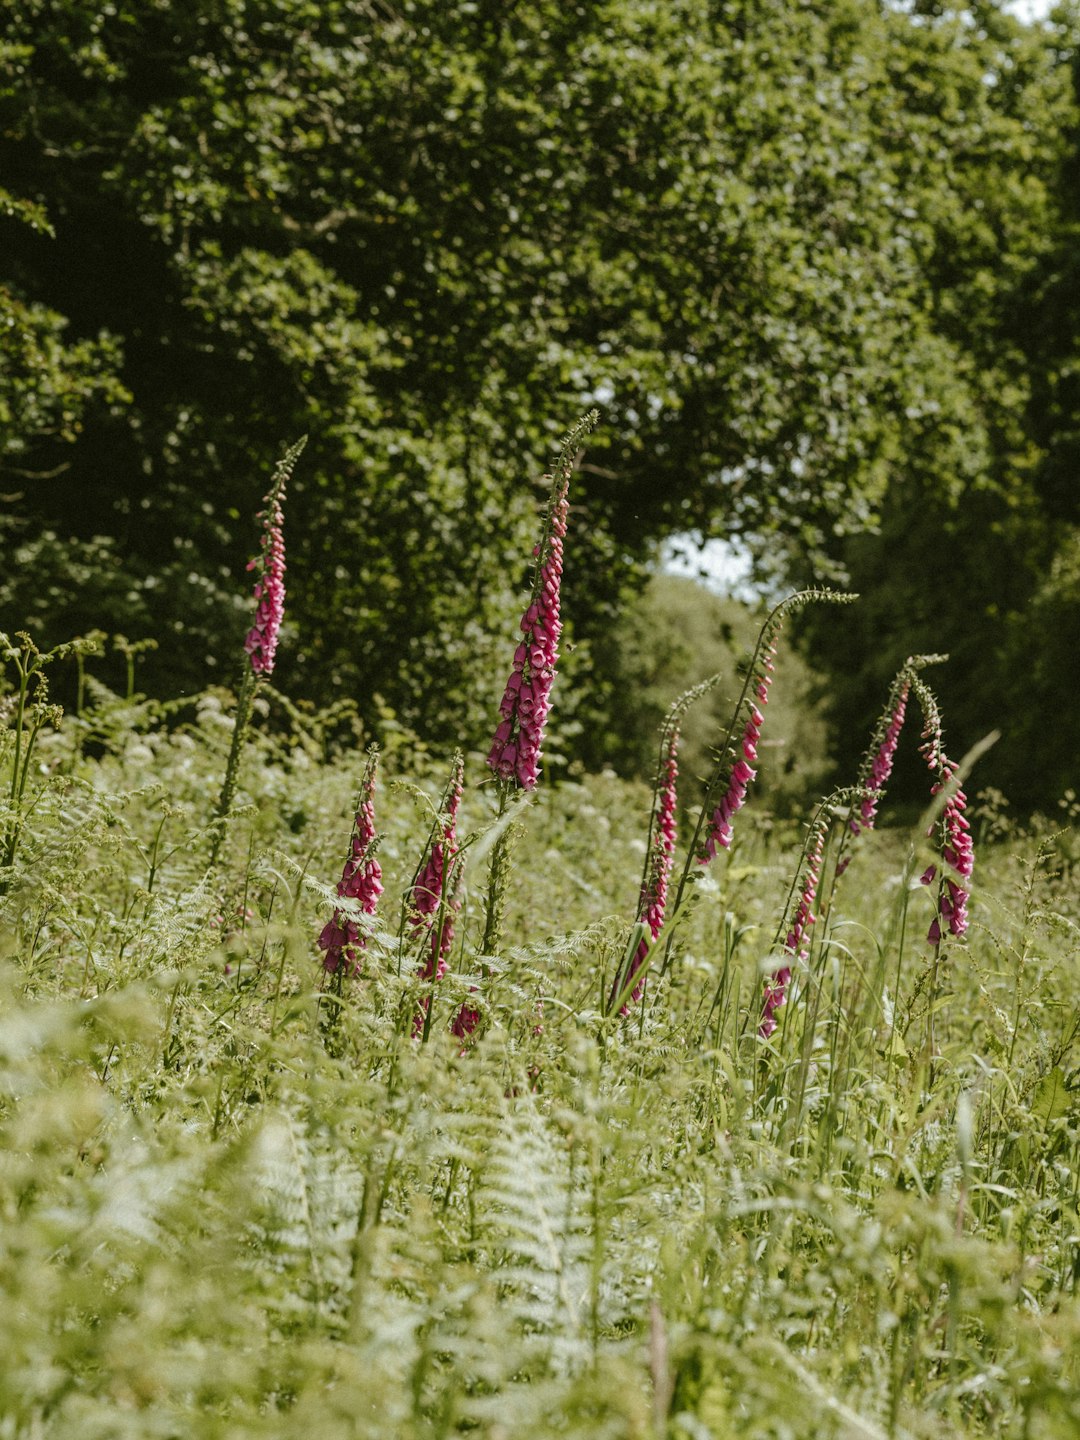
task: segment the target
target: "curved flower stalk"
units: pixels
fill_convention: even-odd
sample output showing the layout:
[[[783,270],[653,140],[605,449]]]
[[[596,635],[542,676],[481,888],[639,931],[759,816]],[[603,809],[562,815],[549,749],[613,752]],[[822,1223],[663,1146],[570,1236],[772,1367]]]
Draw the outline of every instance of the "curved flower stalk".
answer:
[[[244,641],[244,650],[247,657],[238,694],[232,741],[223,785],[214,816],[211,864],[216,863],[236,787],[239,765],[250,724],[257,687],[262,677],[272,674],[284,610],[285,589],[284,585],[285,563],[282,504],[289,479],[306,442],[305,436],[288,450],[277,465],[270,490],[264,501],[265,509],[256,517],[262,521],[260,552],[246,567],[257,572],[253,595],[256,605],[255,620]]]
[[[793,958],[797,958],[805,964],[809,957],[809,949],[804,947],[808,929],[816,922],[817,917],[813,908],[820,877],[827,821],[814,826],[813,843],[806,854],[803,885],[793,921],[784,941],[784,950]],[[758,1035],[768,1037],[776,1028],[775,1011],[786,1003],[787,991],[791,976],[791,965],[784,965],[777,969],[765,982],[762,1014]]]
[[[946,933],[960,939],[967,931],[969,922],[967,904],[970,894],[964,883],[973,875],[974,853],[969,824],[965,814],[967,797],[955,779],[960,767],[945,754],[940,716],[936,701],[927,687],[916,681],[916,690],[923,708],[925,722],[920,750],[936,778],[931,790],[932,796],[948,789],[939,824],[944,872],[939,885],[937,912],[928,930],[927,942],[935,946],[940,944]],[[929,885],[938,877],[938,867],[932,864],[921,877],[923,883]]]
[[[779,602],[769,613],[762,626],[728,731],[718,751],[719,761],[707,789],[675,897],[674,911],[678,913],[697,860],[698,867],[707,865],[720,849],[728,849],[732,842],[734,816],[744,805],[749,787],[758,774],[750,762],[756,760],[767,701],[773,678],[777,642],[785,617],[814,602],[845,604],[854,602],[859,596],[824,588],[813,588],[796,592]],[[671,963],[670,941],[665,954],[663,970]]]
[[[642,969],[652,944],[656,941],[664,924],[670,880],[677,840],[677,800],[678,756],[682,719],[692,705],[717,685],[722,676],[718,673],[684,692],[671,705],[661,726],[657,767],[654,781],[645,859],[634,923],[648,926],[650,940],[643,936],[631,956],[629,966],[624,962],[614,979],[608,1001],[608,1012],[619,1006],[620,1014],[627,1015],[626,991]],[[640,1001],[643,991],[642,976],[633,986],[631,999]]]
[[[758,774],[749,762],[757,759],[757,748],[764,720],[761,707],[766,705],[774,667],[775,648],[770,646],[763,658],[764,675],[757,683],[755,691],[756,703],[752,705],[742,733],[740,751],[731,766],[726,787],[711,815],[699,859],[701,864],[706,864],[715,857],[718,848],[729,849],[732,841],[734,816],[744,805],[749,786]]]
[[[350,839],[349,853],[336,889],[339,897],[352,900],[364,914],[373,915],[383,889],[381,868],[375,854],[377,846],[374,803],[379,754],[374,745],[369,751]],[[317,944],[324,951],[323,968],[330,975],[357,974],[360,968],[359,953],[366,945],[365,936],[356,920],[336,907],[333,916],[320,933]]]
[[[878,806],[892,771],[899,736],[905,720],[907,703],[915,675],[928,666],[944,662],[949,657],[939,654],[909,656],[894,678],[886,705],[859,770],[856,785],[866,792],[860,806],[858,815],[852,814],[848,828],[852,835],[874,828]]]
[[[820,803],[813,817],[800,864],[776,938],[778,945],[786,921],[792,898],[801,873],[802,884],[794,914],[783,941],[782,950],[793,960],[806,964],[810,955],[810,928],[817,922],[818,914],[815,908],[821,876],[826,839],[838,806],[866,801],[868,791],[844,789],[834,793]],[[758,1033],[763,1038],[770,1036],[777,1027],[775,1012],[786,1003],[791,976],[791,965],[784,963],[765,980],[761,1020]]]
[[[454,934],[454,916],[459,904],[454,894],[458,855],[457,816],[463,787],[464,763],[460,751],[455,757],[450,778],[440,804],[439,814],[430,836],[424,859],[407,894],[408,914],[407,923],[414,940],[426,935],[428,955],[416,970],[419,978],[434,985],[444,976]],[[431,994],[422,997],[412,1028],[414,1038],[426,1036],[429,1021]]]
[[[708,791],[695,838],[696,843],[703,827],[705,832],[696,852],[699,862],[706,865],[720,848],[729,849],[733,836],[733,818],[745,802],[748,789],[757,773],[750,762],[756,761],[766,705],[774,674],[776,649],[780,631],[787,615],[815,601],[850,604],[857,596],[826,589],[810,589],[790,595],[773,608],[763,624],[731,725],[720,752],[720,761]],[[707,825],[701,824],[707,814]]]
[[[636,921],[647,926],[650,939],[641,938],[624,978],[621,973],[616,976],[609,1000],[609,1009],[614,1009],[627,987],[632,985],[631,998],[636,1002],[642,999],[644,976],[638,978],[652,944],[658,938],[664,923],[670,878],[677,839],[677,797],[679,726],[675,722],[667,731],[661,769],[655,784],[646,873],[640,892]],[[628,1004],[624,1002],[619,1009],[622,1015],[628,1014]]]
[[[863,832],[874,829],[879,805],[892,772],[898,742],[904,723],[913,680],[923,668],[947,660],[947,655],[928,654],[908,657],[891,684],[886,704],[873,733],[870,745],[861,762],[856,783],[863,796],[857,811],[853,804],[838,852],[835,879],[840,879],[852,857],[843,853],[847,841]]]
[[[904,723],[911,682],[906,677],[892,700],[891,710],[865,777],[860,773],[860,781],[869,792],[860,805],[858,817],[853,815],[849,822],[849,830],[852,835],[874,828],[878,804],[891,774],[900,733]]]
[[[956,788],[947,798],[942,818],[943,840],[943,860],[961,879],[956,881],[946,873],[939,897],[938,913],[930,927],[927,938],[930,943],[937,944],[942,939],[942,925],[955,937],[962,937],[968,929],[969,919],[966,906],[971,893],[962,882],[971,879],[974,863],[974,853],[969,824],[965,816],[966,796],[962,789]],[[941,778],[931,792],[936,794],[957,775],[958,767],[953,761],[946,761],[941,772]]]
[[[507,785],[531,791],[538,782],[542,740],[550,706],[550,694],[557,664],[562,627],[560,615],[563,547],[567,523],[569,482],[582,439],[594,429],[600,416],[594,410],[581,419],[565,437],[552,475],[552,489],[541,537],[533,552],[536,562],[532,596],[519,625],[524,637],[518,646],[500,706],[500,719],[487,761],[496,776]]]

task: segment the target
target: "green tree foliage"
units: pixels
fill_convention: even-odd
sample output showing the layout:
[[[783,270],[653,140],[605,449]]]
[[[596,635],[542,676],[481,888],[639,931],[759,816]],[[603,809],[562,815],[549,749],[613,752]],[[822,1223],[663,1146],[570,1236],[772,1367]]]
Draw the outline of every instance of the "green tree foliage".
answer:
[[[53,237],[4,220],[10,292],[22,305],[65,318],[85,397],[75,444],[44,426],[19,432],[35,479],[8,525],[25,561],[0,593],[4,621],[98,624],[169,638],[145,683],[179,690],[229,672],[238,635],[251,519],[282,440],[312,436],[288,511],[291,640],[282,651],[281,683],[309,694],[351,691],[370,710],[375,693],[434,738],[482,737],[505,663],[506,625],[527,566],[544,457],[567,422],[595,401],[605,414],[576,486],[566,612],[580,638],[598,640],[660,537],[684,529],[751,534],[772,565],[801,572],[847,563],[841,547],[882,513],[1002,481],[1001,456],[1024,455],[1023,388],[997,326],[1003,296],[1028,272],[1045,233],[1047,151],[1069,87],[1062,54],[983,4],[939,20],[855,0],[815,8],[777,0],[588,0],[468,0],[217,0],[210,5],[26,0],[0,28],[0,160],[6,183],[49,213]],[[63,571],[68,554],[94,574],[84,594],[43,597],[34,570]]]
[[[121,356],[113,338],[102,332],[97,338],[65,343],[66,319],[55,311],[24,298],[18,291],[0,283],[0,473],[17,481],[47,480],[55,476],[24,468],[38,448],[50,443],[67,448],[80,434],[84,413],[96,400],[124,403],[131,398],[114,378]],[[0,220],[11,225],[23,225],[36,234],[54,234],[41,207],[11,194],[0,186]],[[8,51],[0,47],[0,61],[12,59]],[[10,502],[22,498],[16,495],[5,497]]]
[[[1000,785],[1023,805],[1052,805],[1076,773],[1075,730],[1059,719],[1072,687],[1059,661],[1062,635],[1076,632],[1075,559],[1077,398],[1071,372],[1075,362],[1077,93],[1072,71],[1075,43],[1064,25],[1052,35],[1026,29],[990,5],[935,15],[905,37],[904,63],[894,74],[908,94],[912,126],[904,156],[940,172],[935,184],[928,174],[916,223],[924,256],[925,300],[942,348],[937,364],[925,357],[925,402],[912,421],[908,448],[897,457],[878,523],[870,533],[834,542],[831,554],[866,599],[842,635],[811,615],[805,629],[816,663],[825,663],[838,757],[850,770],[896,667],[914,650],[948,650],[952,659],[936,676],[958,752],[998,727],[1003,738],[979,766],[979,779]],[[948,152],[926,144],[946,116],[953,132]]]

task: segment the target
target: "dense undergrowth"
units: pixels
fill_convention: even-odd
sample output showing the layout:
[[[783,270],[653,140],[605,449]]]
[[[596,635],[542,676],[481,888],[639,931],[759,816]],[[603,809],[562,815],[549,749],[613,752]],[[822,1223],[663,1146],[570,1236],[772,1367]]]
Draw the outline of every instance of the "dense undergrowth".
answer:
[[[1077,903],[1050,836],[1003,834],[994,809],[970,811],[980,852],[966,941],[923,942],[935,905],[917,875],[931,856],[921,828],[863,834],[775,1034],[758,1035],[762,988],[798,866],[803,834],[749,806],[680,920],[669,966],[650,970],[643,1000],[623,1018],[604,1003],[627,946],[645,849],[649,793],[606,774],[541,790],[511,817],[519,825],[500,948],[480,961],[481,895],[497,795],[481,756],[468,756],[459,828],[465,860],[449,973],[425,988],[394,907],[409,883],[446,774],[403,736],[385,746],[378,807],[385,903],[369,925],[360,974],[329,993],[316,938],[330,915],[364,754],[329,755],[321,735],[342,719],[298,714],[291,735],[253,735],[218,868],[208,868],[210,814],[231,740],[227,708],[211,693],[164,726],[153,706],[114,698],[90,684],[84,716],[41,731],[22,804],[19,846],[0,905],[0,1284],[0,1437],[519,1437],[1074,1437],[1080,1424],[1080,1276]],[[467,1000],[485,1020],[466,1044],[447,1027]],[[433,1015],[422,1044],[409,1021],[427,990]]]

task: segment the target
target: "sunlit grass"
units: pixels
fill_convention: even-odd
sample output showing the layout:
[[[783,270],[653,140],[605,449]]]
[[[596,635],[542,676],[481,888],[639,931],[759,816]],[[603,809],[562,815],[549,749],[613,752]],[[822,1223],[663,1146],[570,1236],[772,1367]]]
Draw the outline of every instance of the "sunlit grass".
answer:
[[[467,868],[450,972],[436,989],[427,1043],[410,1038],[422,982],[390,904],[374,918],[359,976],[330,1024],[316,939],[329,914],[364,758],[360,747],[325,762],[315,723],[278,742],[254,737],[220,871],[206,870],[209,806],[231,736],[212,697],[166,731],[146,711],[99,694],[81,747],[76,723],[39,737],[39,771],[4,912],[0,1056],[4,1135],[0,1411],[3,1435],[648,1436],[1071,1436],[1078,1425],[1077,910],[1070,886],[1053,877],[1054,845],[1016,833],[980,849],[968,943],[946,947],[934,983],[925,935],[934,901],[911,877],[921,851],[902,830],[864,836],[772,1040],[757,1038],[761,986],[803,838],[748,806],[735,843],[699,886],[666,975],[650,972],[643,1004],[623,1019],[602,1014],[638,897],[648,793],[605,776],[541,791],[521,817],[500,951],[478,964],[484,866]],[[380,859],[389,896],[409,883],[426,828],[445,766],[391,745],[379,798]],[[459,833],[481,833],[496,808],[480,757],[470,757]],[[474,986],[484,1015],[482,1036],[465,1052],[446,1027]]]

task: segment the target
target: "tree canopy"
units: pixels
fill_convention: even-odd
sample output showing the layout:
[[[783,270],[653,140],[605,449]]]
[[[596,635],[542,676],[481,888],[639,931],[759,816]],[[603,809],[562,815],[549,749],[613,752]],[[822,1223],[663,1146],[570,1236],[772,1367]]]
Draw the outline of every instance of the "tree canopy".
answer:
[[[1074,524],[1075,330],[1067,325],[1077,126],[1069,27],[1026,29],[992,4],[898,8],[866,0],[797,5],[790,0],[535,0],[223,0],[183,7],[157,0],[27,0],[0,22],[0,173],[4,178],[0,477],[10,498],[3,539],[19,563],[0,583],[0,619],[39,626],[49,640],[95,624],[169,639],[146,684],[179,690],[230,673],[257,502],[284,441],[311,436],[289,500],[289,626],[281,683],[313,698],[352,692],[364,707],[387,704],[432,737],[481,735],[504,667],[505,633],[532,546],[543,464],[560,432],[593,403],[604,417],[575,485],[567,606],[581,669],[594,657],[594,701],[580,703],[581,751],[591,762],[589,703],[617,714],[621,669],[609,641],[619,604],[664,536],[685,531],[748,536],[766,573],[797,578],[880,576],[860,640],[867,672],[891,661],[923,615],[937,649],[960,646],[955,674],[989,691],[987,632],[1003,658],[1017,616],[1052,569],[1061,538],[1048,519]],[[839,655],[859,635],[846,611],[838,653],[837,717],[853,726],[878,697]],[[963,556],[999,610],[971,625],[945,583]]]

